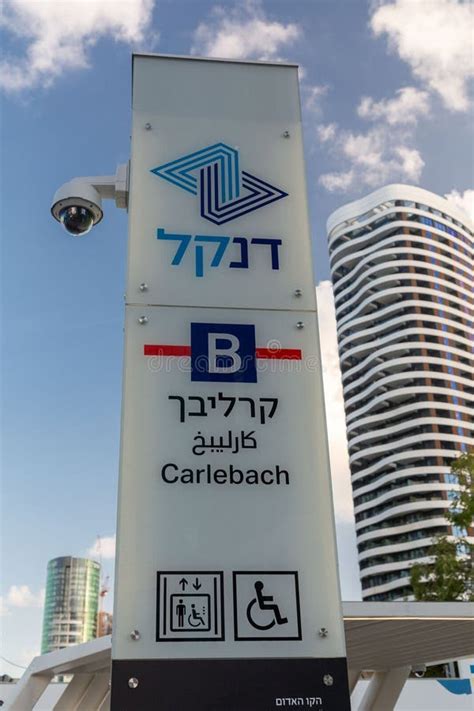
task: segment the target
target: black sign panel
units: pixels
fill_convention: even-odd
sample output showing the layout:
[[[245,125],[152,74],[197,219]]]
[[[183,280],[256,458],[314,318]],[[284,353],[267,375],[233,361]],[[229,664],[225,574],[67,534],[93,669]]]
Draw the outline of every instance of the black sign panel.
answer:
[[[146,660],[121,660],[112,662],[111,711],[272,711],[276,709],[293,708],[306,711],[350,711],[350,699],[348,687],[346,660],[342,658],[322,659],[296,658],[283,658],[263,659],[248,659]]]

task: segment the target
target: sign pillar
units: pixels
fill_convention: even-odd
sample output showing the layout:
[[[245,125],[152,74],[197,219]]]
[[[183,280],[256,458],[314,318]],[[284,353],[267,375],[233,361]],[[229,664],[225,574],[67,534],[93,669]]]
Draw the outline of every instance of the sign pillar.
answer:
[[[263,711],[287,706],[328,711],[350,710],[338,579],[332,502],[305,183],[297,66],[137,55],[133,59],[133,108],[129,256],[126,307],[124,381],[112,670],[112,709],[149,711]]]

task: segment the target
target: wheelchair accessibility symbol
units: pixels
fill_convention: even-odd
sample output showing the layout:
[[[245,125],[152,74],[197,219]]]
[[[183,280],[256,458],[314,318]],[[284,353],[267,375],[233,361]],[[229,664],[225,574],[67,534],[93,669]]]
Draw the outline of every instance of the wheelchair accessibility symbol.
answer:
[[[280,640],[301,640],[300,604],[299,600],[298,577],[297,572],[264,572],[260,573],[252,572],[234,572],[233,577],[234,609],[234,635],[236,640],[261,640],[265,639]]]
[[[273,595],[263,595],[264,583],[258,580],[255,584],[256,597],[250,602],[247,608],[247,618],[251,626],[259,630],[267,630],[272,628],[275,624],[282,625],[288,623],[288,618],[282,617],[278,605],[273,603]],[[271,618],[269,622],[265,623],[255,621],[254,616],[260,619],[260,612],[266,613],[267,611],[271,612]],[[268,616],[264,613],[263,619]]]
[[[210,595],[184,594],[170,595],[170,627],[171,631],[185,631],[192,632],[193,630],[210,631],[210,604],[211,600]]]

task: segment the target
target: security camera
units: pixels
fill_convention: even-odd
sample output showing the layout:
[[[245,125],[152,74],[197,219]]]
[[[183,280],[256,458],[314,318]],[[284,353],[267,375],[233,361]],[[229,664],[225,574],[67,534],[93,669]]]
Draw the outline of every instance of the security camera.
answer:
[[[101,221],[103,216],[102,199],[114,199],[117,207],[126,208],[128,203],[128,164],[118,166],[115,176],[104,176],[76,178],[62,185],[55,193],[51,209],[52,216],[62,224],[68,233],[75,236],[81,236],[86,234],[97,224]]]
[[[426,665],[424,664],[416,664],[418,665],[413,665],[411,669],[415,677],[419,678],[423,678],[425,676],[426,670]]]
[[[64,227],[69,234],[77,236],[85,235],[97,224],[101,221],[103,216],[101,195],[93,186],[85,182],[76,179],[65,184],[56,192],[51,209],[52,214]]]

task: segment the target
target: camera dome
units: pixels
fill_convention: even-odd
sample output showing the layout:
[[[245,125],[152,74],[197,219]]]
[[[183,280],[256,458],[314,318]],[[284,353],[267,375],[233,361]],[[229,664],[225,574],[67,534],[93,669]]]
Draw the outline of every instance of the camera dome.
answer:
[[[81,236],[87,234],[92,228],[94,224],[94,216],[91,210],[85,207],[71,205],[61,209],[58,214],[59,220],[69,234],[77,236]]]
[[[62,224],[68,233],[75,236],[81,236],[88,233],[92,227],[100,222],[103,216],[100,193],[85,179],[76,179],[65,184],[56,192],[51,209],[52,216]]]

